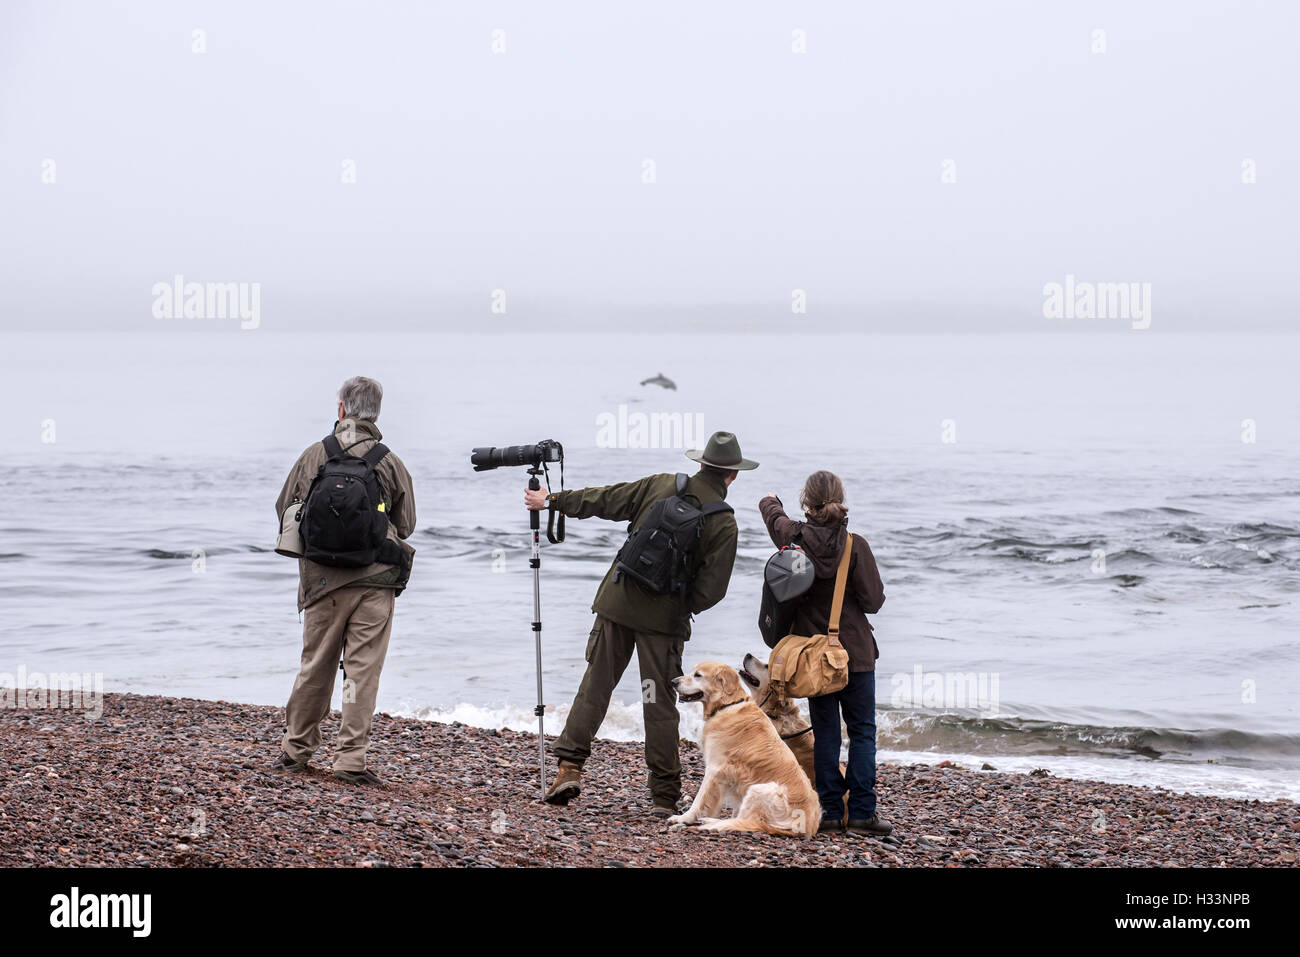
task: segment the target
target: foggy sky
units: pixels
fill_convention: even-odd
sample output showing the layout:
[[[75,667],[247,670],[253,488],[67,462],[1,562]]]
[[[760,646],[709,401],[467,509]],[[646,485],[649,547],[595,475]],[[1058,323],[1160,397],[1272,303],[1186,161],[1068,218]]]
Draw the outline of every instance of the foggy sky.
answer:
[[[1004,3],[213,3],[6,1],[0,8],[0,329],[155,329],[149,288],[158,281],[260,282],[264,329],[301,329],[364,322],[369,328],[488,329],[826,326],[870,331],[1055,329],[1041,312],[1043,284],[1066,279],[1152,283],[1152,330],[1293,328],[1300,296],[1294,277],[1300,204],[1298,9],[1294,2]],[[807,290],[808,315],[791,317],[792,289]],[[505,289],[507,314],[490,313],[492,290]],[[356,183],[340,182],[343,161],[355,161]],[[1258,182],[1242,184],[1245,159],[1254,160]],[[1091,52],[1095,29],[1105,30],[1106,53]],[[804,31],[807,53],[792,53],[795,29]],[[656,183],[642,183],[644,160],[655,162]],[[956,183],[941,182],[945,159],[955,163]],[[204,30],[206,53],[193,53],[194,29]],[[504,31],[505,53],[493,53],[494,30]],[[52,158],[56,182],[41,182]]]

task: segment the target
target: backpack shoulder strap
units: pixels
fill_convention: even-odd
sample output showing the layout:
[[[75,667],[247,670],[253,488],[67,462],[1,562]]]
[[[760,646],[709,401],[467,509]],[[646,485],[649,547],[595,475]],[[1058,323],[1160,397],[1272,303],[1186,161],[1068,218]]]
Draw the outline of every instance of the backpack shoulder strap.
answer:
[[[322,440],[322,445],[324,446],[328,459],[334,459],[340,457],[343,453],[342,448],[335,434],[331,433]]]
[[[675,480],[676,496],[681,497],[684,495],[688,478],[687,473],[676,473]]]
[[[846,543],[839,564],[837,572],[831,613],[828,626],[828,635],[834,639],[838,640],[839,626],[851,555],[853,538],[851,532],[846,533]]]
[[[363,461],[373,470],[383,458],[389,454],[390,450],[382,443],[376,442],[362,457]]]

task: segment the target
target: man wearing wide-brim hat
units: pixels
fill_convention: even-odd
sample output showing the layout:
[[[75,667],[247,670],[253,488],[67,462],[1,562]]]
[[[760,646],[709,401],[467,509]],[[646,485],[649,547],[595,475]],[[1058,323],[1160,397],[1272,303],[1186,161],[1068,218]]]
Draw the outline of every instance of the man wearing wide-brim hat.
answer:
[[[704,511],[699,540],[687,563],[687,580],[678,593],[657,594],[619,570],[617,558],[599,585],[592,608],[597,616],[586,646],[587,667],[562,733],[552,746],[560,767],[544,799],[552,804],[566,804],[579,794],[581,770],[615,689],[635,651],[641,675],[646,757],[654,814],[664,818],[676,813],[681,793],[678,718],[673,679],[682,675],[682,648],[690,636],[691,617],[719,603],[726,593],[734,562],[738,530],[732,511],[723,504],[728,488],[742,470],[756,469],[758,463],[744,458],[735,435],[727,432],[715,432],[703,450],[686,451],[686,457],[701,464],[697,473],[686,478],[682,494],[688,503]],[[677,475],[665,473],[626,483],[547,494],[540,490],[525,490],[526,507],[535,510],[548,507],[572,518],[596,517],[629,524],[630,534],[639,529],[657,502],[677,495]]]

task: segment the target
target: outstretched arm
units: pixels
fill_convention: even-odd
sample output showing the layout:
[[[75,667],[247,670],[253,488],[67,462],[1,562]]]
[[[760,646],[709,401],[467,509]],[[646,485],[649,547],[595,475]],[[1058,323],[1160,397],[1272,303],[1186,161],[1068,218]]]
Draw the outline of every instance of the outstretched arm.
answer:
[[[778,497],[774,494],[769,494],[759,501],[760,513],[764,521],[771,539],[776,547],[783,548],[791,543],[802,527],[802,523],[788,518]]]
[[[632,482],[620,483],[608,486],[569,490],[553,494],[548,497],[544,490],[525,490],[525,506],[531,510],[538,510],[549,506],[569,517],[579,518],[596,517],[613,521],[631,521],[641,508],[650,482],[655,478],[651,477]]]

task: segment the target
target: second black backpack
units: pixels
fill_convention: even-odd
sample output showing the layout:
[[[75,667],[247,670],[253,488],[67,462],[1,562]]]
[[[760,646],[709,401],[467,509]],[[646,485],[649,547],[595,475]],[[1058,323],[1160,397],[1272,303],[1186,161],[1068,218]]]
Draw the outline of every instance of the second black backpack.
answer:
[[[629,531],[629,537],[620,550],[616,562],[616,576],[626,575],[654,594],[686,593],[690,576],[689,559],[700,539],[705,519],[710,515],[734,510],[723,501],[696,506],[684,497],[687,475],[679,472],[676,476],[676,495],[654,502],[639,528]]]
[[[382,560],[380,551],[385,552],[389,522],[375,468],[390,450],[378,442],[362,456],[353,455],[343,449],[334,434],[322,440],[327,456],[326,462],[321,465],[305,499],[300,528],[304,557],[320,564],[338,567],[364,567]]]
[[[760,606],[759,627],[761,636],[768,647],[773,648],[790,633],[797,605],[814,583],[815,573],[813,565],[800,544],[792,544],[782,548],[769,559],[765,566]]]

